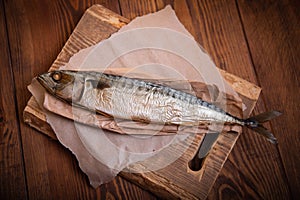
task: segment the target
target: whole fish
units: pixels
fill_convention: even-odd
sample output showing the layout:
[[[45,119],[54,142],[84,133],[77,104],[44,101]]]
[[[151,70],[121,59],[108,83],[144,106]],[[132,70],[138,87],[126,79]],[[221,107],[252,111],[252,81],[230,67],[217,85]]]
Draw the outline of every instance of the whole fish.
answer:
[[[94,111],[100,114],[111,117],[126,119],[147,123],[156,123],[173,124],[191,126],[195,126],[202,122],[227,123],[236,124],[250,128],[264,136],[273,143],[277,142],[276,137],[260,124],[282,114],[277,111],[268,112],[246,119],[240,119],[228,113],[211,103],[202,100],[193,95],[165,86],[153,83],[121,76],[117,76],[103,73],[87,71],[72,71],[62,70],[49,72],[38,76],[37,79],[46,89],[49,93],[62,100],[70,104]]]

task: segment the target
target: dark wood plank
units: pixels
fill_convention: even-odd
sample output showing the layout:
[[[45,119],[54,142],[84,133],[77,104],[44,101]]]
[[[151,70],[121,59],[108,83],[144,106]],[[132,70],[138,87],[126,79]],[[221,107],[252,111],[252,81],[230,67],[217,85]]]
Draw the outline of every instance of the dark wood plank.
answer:
[[[239,13],[235,1],[228,0],[226,1],[171,1],[179,18],[184,24],[187,29],[192,33],[200,44],[205,48],[215,61],[216,65],[228,71],[254,83],[258,83],[256,77],[246,40],[243,32],[243,28],[239,17]],[[256,134],[248,130],[244,131],[233,150],[224,166],[208,199],[225,198],[237,198],[241,199],[248,198],[284,198],[289,197],[289,190],[282,165],[280,156],[276,146],[272,145]],[[261,98],[253,114],[266,111],[263,100]],[[275,134],[279,134],[274,130]]]
[[[14,88],[14,84],[11,67],[10,52],[8,42],[3,2],[1,0],[0,5],[0,56],[1,54],[0,64],[0,133],[0,199],[27,199],[26,183],[23,159],[22,154],[22,146],[20,138],[19,124],[16,118],[17,114]]]
[[[300,117],[299,112],[300,108],[299,101],[299,77],[300,73],[299,68],[300,62],[300,58],[299,54],[300,50],[300,13],[299,15],[300,2],[295,0],[283,0],[279,1],[238,1],[242,19],[250,50],[259,84],[264,88],[263,95],[267,109],[275,108],[280,110],[284,113],[281,118],[272,122],[272,130],[275,132],[279,142],[278,148],[283,162],[283,167],[286,173],[294,200],[299,196],[300,180],[300,161],[299,156],[300,142],[299,138],[300,128],[299,123]]]
[[[51,1],[35,2],[16,0],[14,1],[5,1],[5,8],[8,21],[8,29],[12,60],[13,73],[16,84],[16,92],[18,104],[19,116],[22,116],[22,112],[30,96],[26,88],[34,76],[47,70],[59,52],[66,41],[85,10],[95,2],[93,1]],[[21,123],[21,133],[28,191],[29,198],[34,199],[45,199],[54,198],[62,199],[66,197],[70,199],[123,198],[143,199],[153,198],[153,196],[134,185],[126,181],[119,177],[110,183],[102,186],[96,190],[89,186],[87,177],[81,171],[75,158],[72,154],[58,143],[38,133],[23,123]],[[118,1],[95,1],[98,3],[102,3],[116,12],[119,12]],[[22,117],[17,120],[22,121]],[[21,178],[25,176],[20,175]]]

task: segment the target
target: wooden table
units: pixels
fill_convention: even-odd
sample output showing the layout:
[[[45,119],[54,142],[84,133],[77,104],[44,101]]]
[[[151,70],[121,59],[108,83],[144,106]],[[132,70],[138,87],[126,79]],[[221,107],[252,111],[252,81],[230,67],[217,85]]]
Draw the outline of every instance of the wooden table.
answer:
[[[97,198],[156,199],[154,195],[119,177],[95,190],[89,185],[87,177],[79,168],[75,157],[66,149],[56,141],[51,140],[23,123],[22,112],[31,94],[25,89],[33,77],[46,71],[54,60],[85,10],[96,2],[129,19],[161,9],[167,4],[171,4],[180,20],[212,57],[217,66],[261,86],[263,90],[261,97],[253,113],[255,114],[276,108],[284,112],[283,116],[272,121],[268,127],[274,132],[279,142],[278,146],[273,145],[251,131],[245,130],[237,142],[207,199],[289,199],[298,197],[300,187],[299,166],[300,133],[299,122],[299,77],[300,27],[298,10],[300,5],[297,1],[250,1],[234,0],[186,1],[181,0],[169,1],[158,0],[154,1],[67,1],[51,0],[39,1],[11,0],[0,3],[0,81],[1,85],[0,120],[0,199],[93,199]]]

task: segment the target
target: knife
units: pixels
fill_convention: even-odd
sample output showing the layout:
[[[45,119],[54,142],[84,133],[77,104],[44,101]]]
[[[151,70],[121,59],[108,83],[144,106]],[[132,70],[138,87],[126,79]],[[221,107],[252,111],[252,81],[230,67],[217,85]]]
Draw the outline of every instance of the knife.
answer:
[[[207,156],[207,155],[212,147],[213,143],[214,144],[220,133],[218,132],[212,132],[205,134],[205,135],[200,147],[199,146],[198,154],[198,158],[201,159]]]

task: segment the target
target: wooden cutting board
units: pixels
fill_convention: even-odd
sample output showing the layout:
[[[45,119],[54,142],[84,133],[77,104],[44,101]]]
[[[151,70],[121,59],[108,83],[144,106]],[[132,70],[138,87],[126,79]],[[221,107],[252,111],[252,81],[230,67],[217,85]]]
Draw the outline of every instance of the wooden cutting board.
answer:
[[[206,198],[225,162],[239,135],[240,134],[227,132],[228,133],[221,133],[211,152],[206,158],[202,164],[202,168],[198,171],[194,171],[189,168],[189,162],[197,152],[203,138],[201,135],[192,139],[190,147],[185,152],[182,156],[170,165],[160,170],[144,173],[136,173],[120,172],[121,176],[133,182],[163,198],[201,199]],[[123,26],[130,22],[129,20],[107,9],[100,5],[94,5],[87,10],[83,16],[50,69],[57,69],[67,63],[71,57],[81,49],[86,48],[99,42],[107,38],[113,33]],[[248,109],[243,113],[246,118],[251,113],[259,96],[261,89],[255,85],[220,69],[222,75],[240,96]],[[32,96],[23,112],[24,121],[33,127],[52,138],[56,139],[55,133],[47,123],[45,115]],[[140,169],[144,167],[142,163],[138,163],[131,166],[127,171],[131,169]]]

